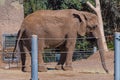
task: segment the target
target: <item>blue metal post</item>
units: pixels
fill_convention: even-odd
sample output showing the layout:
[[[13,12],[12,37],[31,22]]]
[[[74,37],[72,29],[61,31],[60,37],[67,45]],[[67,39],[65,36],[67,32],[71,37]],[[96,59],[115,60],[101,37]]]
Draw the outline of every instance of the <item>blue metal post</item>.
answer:
[[[94,54],[97,50],[97,47],[95,45],[93,48],[93,52]]]
[[[120,80],[120,33],[116,32],[115,35],[115,59],[114,68],[115,74],[114,78],[116,78],[113,80]]]
[[[31,72],[31,80],[38,80],[38,37],[36,35],[32,35],[32,53],[31,58],[32,56],[31,63],[32,65],[31,70],[32,74]]]

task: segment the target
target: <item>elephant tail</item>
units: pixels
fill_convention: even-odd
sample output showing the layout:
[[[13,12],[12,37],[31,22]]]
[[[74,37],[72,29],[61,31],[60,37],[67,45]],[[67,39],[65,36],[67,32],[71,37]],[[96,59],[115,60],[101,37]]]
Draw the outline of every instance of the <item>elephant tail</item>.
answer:
[[[15,55],[17,51],[19,44],[20,41],[24,31],[24,29],[20,29],[17,34],[15,45],[14,49],[13,50],[12,58],[12,62],[14,62]]]

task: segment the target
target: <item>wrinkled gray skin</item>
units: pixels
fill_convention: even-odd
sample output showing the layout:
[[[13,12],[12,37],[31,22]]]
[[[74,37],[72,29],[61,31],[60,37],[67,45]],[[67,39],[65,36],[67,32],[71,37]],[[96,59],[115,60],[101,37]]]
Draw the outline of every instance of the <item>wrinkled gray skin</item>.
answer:
[[[45,67],[42,55],[42,53],[44,50],[44,48],[54,48],[58,49],[63,52],[65,52],[66,53],[61,53],[61,56],[59,61],[55,68],[58,70],[60,69],[67,70],[72,70],[72,59],[73,53],[75,46],[77,35],[79,35],[84,36],[86,32],[87,33],[92,32],[93,34],[96,38],[100,36],[100,33],[98,27],[97,28],[98,23],[98,19],[96,15],[92,13],[82,11],[78,11],[73,9],[67,9],[65,10],[40,10],[33,13],[27,16],[24,20],[20,29],[18,33],[16,44],[14,51],[17,49],[15,48],[19,46],[21,52],[25,52],[25,49],[23,48],[27,48],[30,52],[31,50],[31,41],[30,39],[32,34],[33,36],[33,34],[38,36],[39,38],[38,44],[39,50],[38,56],[39,66],[39,71],[47,71],[47,68]],[[25,64],[26,58],[26,54],[21,54],[22,66],[22,70],[26,72],[27,68]],[[100,51],[102,64],[105,71],[108,72],[108,71],[105,64],[104,55],[103,57],[104,51]],[[101,43],[101,39],[98,39],[97,41],[98,45],[99,43],[98,48],[102,48],[103,45],[99,44]],[[21,40],[23,38],[29,38],[29,39],[25,39]]]

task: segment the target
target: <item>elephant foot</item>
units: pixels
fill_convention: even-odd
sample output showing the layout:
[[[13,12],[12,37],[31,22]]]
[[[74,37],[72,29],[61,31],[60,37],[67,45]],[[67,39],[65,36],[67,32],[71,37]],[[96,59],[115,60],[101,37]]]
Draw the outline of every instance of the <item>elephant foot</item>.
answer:
[[[68,71],[72,71],[73,70],[72,66],[65,66],[64,65],[63,70]]]
[[[41,72],[47,72],[47,68],[44,66],[39,66],[38,71]]]
[[[63,66],[61,65],[56,65],[55,68],[57,70],[62,70],[63,68]]]
[[[31,71],[31,67],[22,67],[22,71],[25,72],[30,72]]]

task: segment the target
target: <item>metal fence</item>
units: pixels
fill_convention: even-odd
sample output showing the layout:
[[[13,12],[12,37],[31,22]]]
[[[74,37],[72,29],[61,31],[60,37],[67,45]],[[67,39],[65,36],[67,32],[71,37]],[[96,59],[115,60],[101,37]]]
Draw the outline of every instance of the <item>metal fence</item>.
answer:
[[[13,60],[12,58],[13,50],[15,45],[16,37],[18,35],[14,34],[3,34],[3,40],[2,44],[3,48],[2,53],[2,60],[7,63],[9,63],[13,61],[14,60],[14,62],[20,62],[20,57],[19,53],[15,53],[14,59]]]
[[[115,35],[115,62],[114,66],[116,67],[114,67],[115,71],[115,75],[114,80],[120,80],[120,33],[116,32]]]
[[[12,59],[14,57],[10,56],[14,53],[12,53],[14,45],[15,45],[16,35],[4,35],[4,40],[3,45],[4,45],[3,48],[2,56],[3,58],[3,62],[7,63],[8,65],[9,63],[9,68],[13,67],[11,65],[12,60],[15,60],[13,61],[17,64],[20,63],[20,55],[17,54],[21,54],[19,53],[24,54],[24,52],[20,52],[15,55],[14,59]],[[81,47],[75,49],[73,57],[73,60],[87,59],[87,58],[98,50],[96,44],[92,45],[88,47],[89,44],[86,43],[83,44],[86,44],[82,46],[82,49],[79,48]],[[45,49],[45,51],[43,53],[43,58],[45,62],[55,62],[59,61],[60,55],[60,54],[58,51],[57,53],[55,49]],[[39,67],[35,64],[37,64],[37,59],[36,61],[34,57],[32,64],[33,63],[34,63],[32,67],[33,68],[31,78],[33,80],[38,80],[38,77],[37,70],[38,72],[37,67]],[[96,39],[93,37],[90,37],[86,38],[79,38],[77,39],[78,43],[75,45],[80,45],[81,42],[78,42],[83,40],[84,42],[86,39],[89,40]],[[32,54],[33,53],[38,53],[34,51],[37,51],[33,49],[35,47],[36,47],[35,49],[37,48],[36,45],[37,47],[37,43],[35,42],[34,41],[34,40],[33,38],[36,40],[36,37],[35,37],[32,38],[33,40],[33,43],[34,47],[32,45]],[[19,65],[15,66],[21,68],[21,66],[17,66]],[[5,36],[6,36],[8,37],[5,38]],[[95,43],[95,42],[96,41],[92,42]],[[29,66],[31,65],[26,65]],[[35,45],[34,42],[35,43],[36,43]],[[37,58],[37,54],[36,55]],[[13,37],[10,37],[11,36]],[[35,58],[35,55],[34,56]]]
[[[20,52],[14,53],[14,56],[15,54],[14,59],[11,58],[14,58],[12,57],[13,51],[15,44],[16,38],[16,34],[5,34],[4,33],[3,38],[2,47],[3,45],[2,54],[2,58],[4,62],[8,63],[13,62],[12,60],[14,60],[15,63],[20,62],[20,53],[24,54],[24,52]],[[94,41],[96,40],[95,39],[94,37],[89,37],[87,38],[78,38],[77,41],[76,46],[77,44],[75,51],[74,50],[73,60],[76,60],[86,58],[90,56],[88,55],[91,55],[95,52],[97,51],[97,47],[96,44],[93,45],[93,44],[92,45],[87,43],[83,43],[85,42],[83,41],[87,39],[90,40],[94,39]],[[43,53],[43,58],[45,62],[56,62],[58,61],[60,56],[60,52],[56,52],[59,50],[57,49],[58,50],[54,49],[45,49]],[[60,39],[55,39],[58,40]],[[92,42],[93,43],[94,43],[96,42]],[[80,46],[81,46],[80,48],[79,46]],[[78,46],[79,48],[78,50]]]

